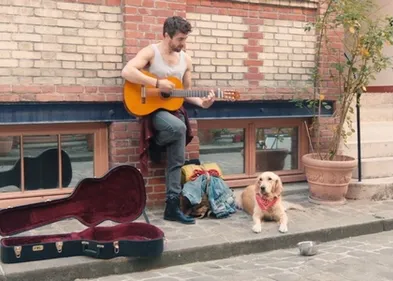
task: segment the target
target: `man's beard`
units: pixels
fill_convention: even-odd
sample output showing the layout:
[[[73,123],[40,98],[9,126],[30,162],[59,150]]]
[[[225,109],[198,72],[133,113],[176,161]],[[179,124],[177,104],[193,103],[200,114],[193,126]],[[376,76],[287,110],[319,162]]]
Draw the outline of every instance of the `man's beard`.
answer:
[[[181,51],[183,47],[177,47],[171,46],[172,51],[175,52],[180,52]]]

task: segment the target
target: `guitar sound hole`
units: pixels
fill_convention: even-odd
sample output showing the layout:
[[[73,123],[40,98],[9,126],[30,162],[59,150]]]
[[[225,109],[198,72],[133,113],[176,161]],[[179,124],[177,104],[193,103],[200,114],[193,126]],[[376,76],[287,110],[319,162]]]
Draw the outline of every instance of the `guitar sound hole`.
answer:
[[[162,92],[161,91],[161,96],[164,98],[168,98],[172,95],[170,93]]]

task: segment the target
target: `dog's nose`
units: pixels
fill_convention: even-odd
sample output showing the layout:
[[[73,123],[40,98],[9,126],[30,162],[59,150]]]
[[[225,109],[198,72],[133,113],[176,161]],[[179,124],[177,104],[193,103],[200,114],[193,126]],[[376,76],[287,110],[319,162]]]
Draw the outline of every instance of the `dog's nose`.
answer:
[[[266,186],[261,186],[261,191],[264,192],[266,188],[264,187]]]

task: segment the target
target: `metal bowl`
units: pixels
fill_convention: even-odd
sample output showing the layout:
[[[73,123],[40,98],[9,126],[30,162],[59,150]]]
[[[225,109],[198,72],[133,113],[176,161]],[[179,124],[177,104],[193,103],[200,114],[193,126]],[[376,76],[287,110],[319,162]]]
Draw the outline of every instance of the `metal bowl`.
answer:
[[[305,256],[312,256],[316,254],[317,254],[318,251],[316,243],[313,241],[302,241],[297,244],[300,254],[300,255]]]

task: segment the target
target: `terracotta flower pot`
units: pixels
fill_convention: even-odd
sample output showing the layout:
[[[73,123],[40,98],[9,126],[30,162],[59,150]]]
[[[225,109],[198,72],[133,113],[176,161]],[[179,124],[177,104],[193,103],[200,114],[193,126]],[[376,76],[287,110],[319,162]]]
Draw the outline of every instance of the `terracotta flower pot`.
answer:
[[[348,190],[348,186],[351,180],[353,170],[357,165],[356,159],[352,157],[343,155],[337,155],[334,160],[334,161],[320,160],[316,154],[307,154],[302,156],[302,161],[304,165],[309,188],[309,201],[316,204],[335,205],[341,205],[346,203],[345,197]]]

